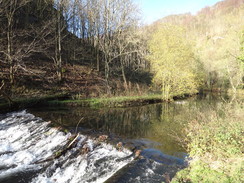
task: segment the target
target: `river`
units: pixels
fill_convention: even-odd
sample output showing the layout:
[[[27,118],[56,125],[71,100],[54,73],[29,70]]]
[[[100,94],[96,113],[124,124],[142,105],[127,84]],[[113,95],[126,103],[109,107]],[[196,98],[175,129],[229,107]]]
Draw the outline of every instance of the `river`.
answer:
[[[76,183],[85,182],[149,182],[154,183],[158,182],[169,181],[175,174],[179,170],[187,166],[187,153],[177,139],[182,139],[184,136],[184,129],[189,121],[203,111],[213,110],[225,101],[222,96],[208,95],[201,95],[185,100],[180,100],[170,103],[146,105],[138,107],[122,108],[98,108],[60,107],[40,107],[0,115],[0,182],[10,183],[19,182],[36,182],[43,183],[50,182],[67,183],[72,182]],[[63,149],[71,144],[70,138],[74,135],[76,142],[70,148]],[[138,150],[141,152],[139,157],[135,157]],[[99,137],[106,137],[106,140],[100,140]]]

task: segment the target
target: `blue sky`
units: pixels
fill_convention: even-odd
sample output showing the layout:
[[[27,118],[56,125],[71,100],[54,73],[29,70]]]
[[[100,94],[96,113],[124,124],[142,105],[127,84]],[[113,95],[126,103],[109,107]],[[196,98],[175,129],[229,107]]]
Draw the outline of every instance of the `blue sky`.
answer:
[[[142,14],[142,19],[143,17],[145,23],[150,23],[168,15],[173,14],[177,14],[190,12],[195,15],[198,11],[207,6],[211,6],[218,2],[222,0],[136,0],[139,4],[141,8]]]

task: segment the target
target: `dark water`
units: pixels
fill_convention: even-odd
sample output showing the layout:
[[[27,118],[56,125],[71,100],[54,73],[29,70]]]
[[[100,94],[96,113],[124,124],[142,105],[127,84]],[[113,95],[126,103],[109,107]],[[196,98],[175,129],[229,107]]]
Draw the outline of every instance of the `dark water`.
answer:
[[[0,115],[0,182],[10,183],[15,182],[27,183],[31,182],[40,183],[52,182],[67,183],[99,182],[114,183],[148,183],[169,182],[176,173],[178,171],[186,166],[185,159],[187,155],[186,151],[182,146],[177,139],[183,139],[184,135],[184,130],[187,126],[188,122],[203,112],[210,112],[216,109],[224,103],[227,99],[223,96],[211,95],[201,95],[184,100],[167,103],[126,108],[103,108],[97,109],[87,108],[69,107],[57,108],[53,107],[37,108]],[[75,144],[67,150],[63,151],[66,146],[71,143],[69,140],[73,133],[65,132],[55,127],[62,127],[76,134],[79,132]],[[96,138],[100,135],[108,135],[108,142],[101,142]],[[128,147],[121,150],[115,147],[118,142],[122,142],[124,147]],[[140,158],[136,158],[135,155],[138,149],[141,150]],[[59,156],[60,152],[64,152]]]
[[[66,128],[80,130],[89,134],[93,133],[106,134],[113,138],[118,138],[125,143],[129,144],[131,143],[138,148],[143,149],[156,149],[166,154],[182,158],[186,155],[186,151],[176,139],[181,138],[184,134],[183,130],[189,121],[200,111],[205,111],[210,109],[214,109],[216,105],[223,103],[226,97],[211,94],[204,94],[206,95],[201,95],[185,100],[180,100],[170,103],[166,103],[147,105],[138,107],[120,108],[102,108],[98,109],[74,107],[66,107],[58,108],[54,107],[38,108],[28,110],[33,114],[42,118],[47,121],[51,121],[57,125],[65,126]]]

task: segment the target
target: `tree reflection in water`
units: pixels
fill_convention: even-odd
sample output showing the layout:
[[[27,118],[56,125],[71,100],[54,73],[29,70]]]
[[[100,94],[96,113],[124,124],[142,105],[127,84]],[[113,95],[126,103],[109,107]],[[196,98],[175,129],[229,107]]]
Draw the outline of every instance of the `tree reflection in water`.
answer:
[[[183,129],[189,120],[193,119],[199,110],[200,111],[212,110],[218,103],[223,101],[219,96],[207,95],[200,95],[194,98],[191,98],[185,101],[178,101],[171,103],[154,104],[137,107],[121,108],[102,108],[98,109],[73,107],[65,108],[53,108],[31,109],[31,112],[38,116],[42,117],[45,120],[50,120],[58,125],[64,126],[74,130],[82,117],[84,119],[79,123],[79,127],[85,129],[90,129],[94,131],[118,136],[122,139],[130,139],[142,144],[145,147],[158,149],[167,154],[177,156],[176,153],[185,152],[181,145],[177,143],[175,136],[179,138],[183,137]]]

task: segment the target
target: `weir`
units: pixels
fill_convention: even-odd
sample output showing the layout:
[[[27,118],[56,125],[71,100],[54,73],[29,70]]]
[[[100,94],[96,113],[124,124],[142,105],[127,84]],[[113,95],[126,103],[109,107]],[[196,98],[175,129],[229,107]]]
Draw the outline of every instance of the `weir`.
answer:
[[[133,152],[125,148],[121,150],[117,150],[114,146],[104,142],[99,141],[86,135],[78,134],[74,134],[63,132],[58,128],[50,127],[49,123],[25,111],[20,111],[7,114],[0,116],[0,182],[8,183],[19,182],[37,183],[56,182],[62,183],[109,182],[161,182],[169,179],[169,175],[163,173],[168,172],[174,174],[177,169],[182,168],[182,164],[175,161],[170,161],[161,162],[145,157],[134,158]]]

